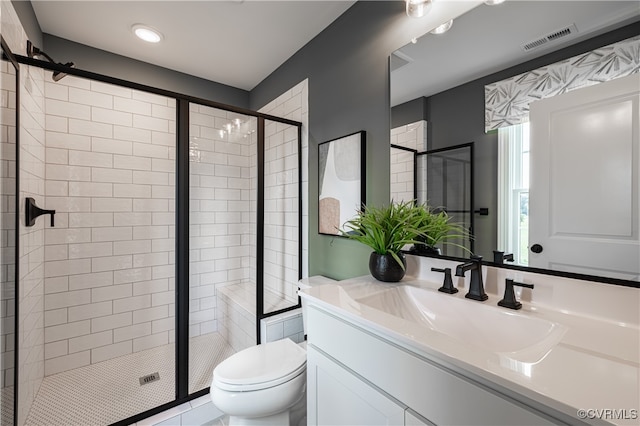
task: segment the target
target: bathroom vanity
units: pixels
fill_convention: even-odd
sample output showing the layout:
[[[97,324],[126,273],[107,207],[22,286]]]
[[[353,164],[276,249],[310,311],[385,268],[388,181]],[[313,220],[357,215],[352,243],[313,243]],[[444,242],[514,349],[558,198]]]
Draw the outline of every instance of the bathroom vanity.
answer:
[[[598,299],[599,283],[567,283],[554,293],[553,288],[563,278],[530,275],[514,277],[526,281],[536,280],[541,294],[537,301],[533,296],[538,288],[519,291],[524,307],[518,311],[497,307],[505,285],[491,283],[505,279],[499,274],[508,272],[485,271],[489,299],[483,303],[464,298],[468,280],[459,279],[454,283],[462,291],[452,295],[438,292],[438,275],[428,275],[425,265],[442,267],[446,261],[426,258],[416,261],[423,266],[398,284],[381,283],[369,276],[342,281],[300,292],[308,306],[308,355],[307,362],[308,424],[392,425],[469,424],[478,425],[637,424],[640,395],[639,384],[640,334],[638,326],[638,288],[613,288],[622,300],[616,309],[628,311],[608,318],[577,311],[561,294],[575,285]],[[578,299],[589,299],[583,293]]]

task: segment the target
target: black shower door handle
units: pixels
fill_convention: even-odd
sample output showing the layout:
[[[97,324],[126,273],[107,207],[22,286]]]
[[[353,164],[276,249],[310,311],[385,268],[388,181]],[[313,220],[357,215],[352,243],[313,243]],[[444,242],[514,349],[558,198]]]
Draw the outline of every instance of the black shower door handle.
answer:
[[[50,226],[54,228],[54,220],[55,210],[47,210],[39,208],[35,203],[34,199],[28,196],[25,201],[26,201],[25,210],[25,223],[27,227],[35,226],[35,219],[41,215],[46,214],[50,214]]]

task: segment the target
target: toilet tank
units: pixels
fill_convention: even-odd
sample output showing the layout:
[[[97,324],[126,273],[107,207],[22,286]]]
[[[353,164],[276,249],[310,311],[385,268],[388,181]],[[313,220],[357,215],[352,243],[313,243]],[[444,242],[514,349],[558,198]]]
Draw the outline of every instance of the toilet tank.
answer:
[[[327,277],[316,275],[299,280],[298,286],[300,290],[308,289],[313,287],[327,284],[336,282],[337,281]],[[307,316],[307,311],[306,300],[302,298],[302,308],[303,324],[304,334],[307,335],[307,322],[306,324]]]

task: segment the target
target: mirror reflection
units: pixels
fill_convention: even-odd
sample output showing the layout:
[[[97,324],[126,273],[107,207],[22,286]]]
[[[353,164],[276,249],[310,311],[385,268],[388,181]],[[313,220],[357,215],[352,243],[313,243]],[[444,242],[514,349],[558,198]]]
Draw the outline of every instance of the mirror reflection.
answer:
[[[474,142],[473,215],[474,251],[488,261],[500,261],[525,266],[628,280],[640,280],[639,169],[638,106],[637,74],[628,82],[630,93],[623,95],[625,89],[589,89],[637,72],[640,58],[631,53],[640,47],[637,3],[625,1],[513,1],[494,6],[482,4],[456,19],[448,32],[438,35],[428,33],[397,51],[391,56],[392,145],[406,145],[417,138],[416,153]],[[428,189],[430,172],[418,161],[412,174],[415,197],[432,205],[441,203]],[[404,166],[393,163],[395,149],[391,149],[391,197],[410,193],[407,182],[397,181]],[[612,104],[607,94],[618,90],[624,100]],[[545,120],[554,124],[552,132],[543,131]],[[615,117],[621,118],[620,127],[611,127]]]

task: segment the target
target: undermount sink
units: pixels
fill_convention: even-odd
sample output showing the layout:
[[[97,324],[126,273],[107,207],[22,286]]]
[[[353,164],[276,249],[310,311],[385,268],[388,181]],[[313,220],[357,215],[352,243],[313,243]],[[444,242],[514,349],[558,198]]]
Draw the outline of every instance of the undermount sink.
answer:
[[[535,363],[542,359],[557,343],[567,330],[564,326],[547,320],[532,317],[500,308],[424,289],[404,285],[391,288],[372,295],[356,299],[358,303],[424,327],[470,345],[498,354],[501,364],[508,364],[512,361]]]

